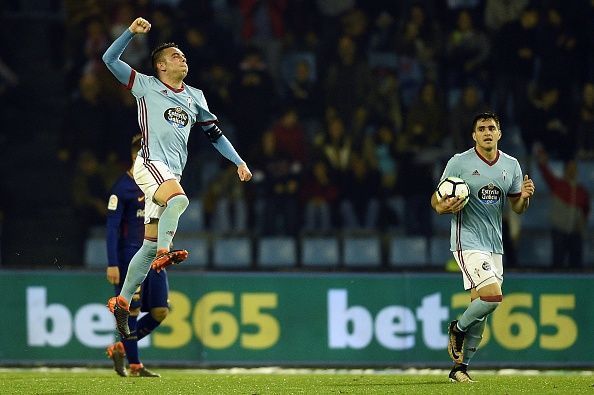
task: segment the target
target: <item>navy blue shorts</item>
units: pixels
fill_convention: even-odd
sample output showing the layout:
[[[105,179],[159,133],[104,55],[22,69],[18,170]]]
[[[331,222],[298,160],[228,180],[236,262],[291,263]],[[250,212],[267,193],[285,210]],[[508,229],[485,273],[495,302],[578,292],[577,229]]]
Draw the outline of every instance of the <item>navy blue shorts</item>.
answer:
[[[140,300],[132,300],[130,304],[130,309],[135,309],[140,307],[142,312],[150,312],[151,308],[162,307],[169,307],[168,294],[169,288],[166,270],[163,270],[158,273],[154,270],[150,268],[148,275],[141,285]],[[114,287],[115,295],[119,295],[120,293],[127,273],[128,265],[123,265],[119,267],[120,275],[120,283]],[[136,251],[130,250],[122,254],[120,262],[129,262]]]

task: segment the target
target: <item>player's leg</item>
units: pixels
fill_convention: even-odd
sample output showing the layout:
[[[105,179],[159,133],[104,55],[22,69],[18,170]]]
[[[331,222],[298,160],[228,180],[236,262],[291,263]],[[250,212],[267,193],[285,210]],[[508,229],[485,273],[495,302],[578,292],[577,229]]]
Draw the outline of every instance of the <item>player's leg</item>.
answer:
[[[138,322],[137,328],[136,332],[139,340],[150,334],[165,318],[169,312],[168,303],[168,281],[166,271],[162,271],[158,273],[151,269],[142,287],[141,303],[143,312],[148,310],[149,313],[144,315]],[[160,375],[149,370],[138,360],[134,365],[130,361],[131,376],[136,377],[160,377]]]
[[[496,309],[502,298],[501,286],[503,281],[503,274],[502,255],[498,254],[491,254],[491,260],[483,260],[481,266],[489,266],[495,277],[496,281],[487,285],[481,284],[475,288],[471,288],[471,303],[460,319],[457,326],[454,330],[457,330],[459,326],[463,327],[467,324],[462,318],[474,321],[465,327],[462,356],[462,361],[456,363],[449,376],[451,381],[462,382],[473,382],[472,378],[467,374],[467,369],[479,346],[482,339],[488,316]],[[480,304],[485,298],[499,300],[495,305],[485,309],[480,309]],[[486,311],[488,311],[482,318],[478,317]],[[490,265],[484,265],[486,261]]]
[[[458,364],[462,364],[463,358],[465,332],[473,325],[481,320],[493,311],[498,306],[502,299],[501,289],[498,278],[502,278],[502,269],[500,275],[495,266],[492,253],[487,252],[471,250],[467,251],[455,251],[454,256],[462,272],[464,281],[464,287],[471,290],[471,302],[460,318],[451,322],[448,329],[449,337],[448,351],[453,361]]]
[[[170,247],[174,236],[178,226],[179,219],[188,206],[189,201],[177,179],[169,179],[161,184],[156,191],[154,195],[154,201],[161,206],[165,206],[160,216],[158,229],[157,256],[151,267],[158,271],[174,263],[178,263],[186,259],[187,255],[187,251],[170,251]]]
[[[129,338],[135,336],[130,330],[128,322],[129,314],[129,304],[134,294],[140,285],[144,280],[150,268],[151,263],[156,255],[157,245],[156,241],[157,223],[153,222],[145,225],[145,238],[141,247],[131,259],[125,279],[120,293],[117,297],[111,298],[108,302],[108,306],[114,314],[118,331],[122,334],[124,338]]]

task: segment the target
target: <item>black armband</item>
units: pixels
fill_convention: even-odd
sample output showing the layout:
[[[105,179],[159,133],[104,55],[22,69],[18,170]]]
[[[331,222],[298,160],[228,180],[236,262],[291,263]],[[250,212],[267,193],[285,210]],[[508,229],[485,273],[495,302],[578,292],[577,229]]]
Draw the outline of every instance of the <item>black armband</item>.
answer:
[[[203,131],[212,143],[216,142],[223,134],[222,130],[216,125],[213,125],[212,127],[207,130]]]

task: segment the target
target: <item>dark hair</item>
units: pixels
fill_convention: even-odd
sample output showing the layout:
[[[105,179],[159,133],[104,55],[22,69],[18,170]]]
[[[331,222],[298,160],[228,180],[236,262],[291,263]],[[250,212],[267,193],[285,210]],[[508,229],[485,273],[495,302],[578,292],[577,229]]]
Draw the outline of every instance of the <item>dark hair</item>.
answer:
[[[169,43],[163,43],[157,46],[151,53],[151,58],[152,66],[155,72],[157,72],[158,71],[156,66],[157,64],[161,59],[161,52],[165,49],[173,47],[174,48],[178,48],[177,44],[176,44],[172,42],[167,42]]]
[[[476,125],[479,121],[491,119],[494,120],[499,130],[500,129],[501,129],[500,125],[500,121],[498,117],[495,113],[491,112],[481,112],[483,113],[479,113],[474,117],[472,125],[472,132],[476,131],[475,130]]]

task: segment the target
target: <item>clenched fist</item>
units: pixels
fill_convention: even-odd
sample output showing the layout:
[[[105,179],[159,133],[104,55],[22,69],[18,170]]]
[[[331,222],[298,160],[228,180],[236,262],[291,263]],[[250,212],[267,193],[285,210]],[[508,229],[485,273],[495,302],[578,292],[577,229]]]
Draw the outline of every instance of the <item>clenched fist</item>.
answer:
[[[130,26],[129,29],[132,33],[137,34],[144,34],[148,32],[151,28],[151,24],[145,19],[140,17],[134,20]]]

